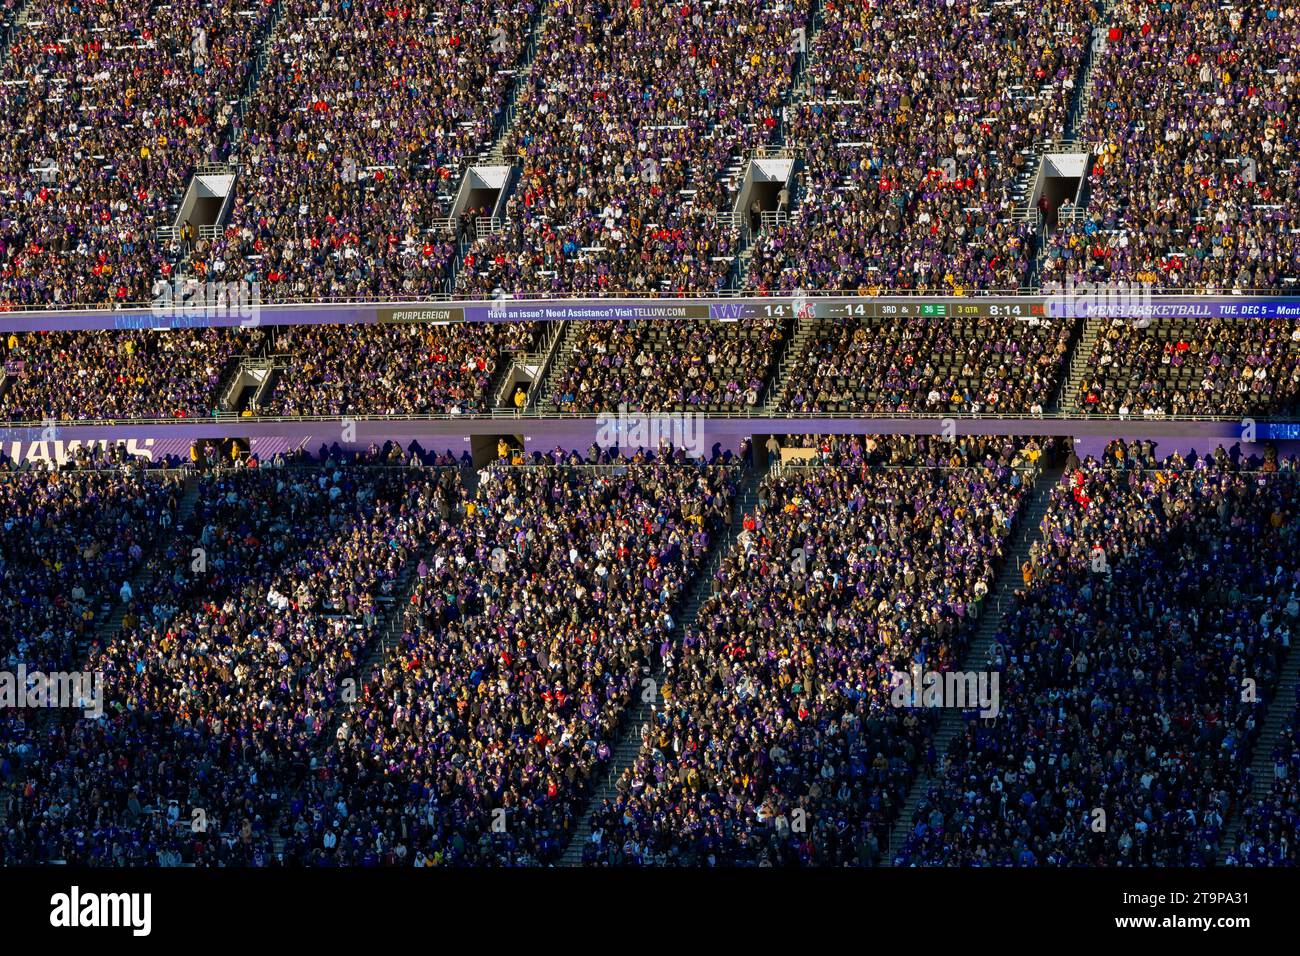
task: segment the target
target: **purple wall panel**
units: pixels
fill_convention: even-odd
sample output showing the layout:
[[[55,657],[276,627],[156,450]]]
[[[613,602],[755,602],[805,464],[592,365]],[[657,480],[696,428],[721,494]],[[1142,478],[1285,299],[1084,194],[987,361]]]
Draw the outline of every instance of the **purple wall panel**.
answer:
[[[10,458],[60,459],[79,443],[100,442],[126,443],[129,451],[154,458],[170,454],[187,458],[191,442],[204,438],[239,438],[249,440],[251,449],[262,458],[302,446],[314,452],[324,443],[358,451],[393,439],[405,448],[414,440],[427,451],[460,453],[470,449],[471,436],[518,436],[529,451],[549,451],[557,447],[584,451],[594,442],[611,445],[610,436],[628,433],[611,431],[610,422],[594,417],[561,419],[465,418],[418,422],[371,420],[302,423],[244,420],[228,422],[190,420],[173,424],[107,425],[62,425],[0,428],[0,448]],[[1219,444],[1229,447],[1242,439],[1242,425],[1237,422],[1060,420],[1030,419],[955,419],[957,434],[1075,436],[1080,455],[1098,453],[1114,437],[1155,440],[1161,452],[1211,450]],[[940,419],[810,419],[757,418],[691,419],[687,433],[704,454],[716,446],[735,451],[743,438],[756,435],[841,434],[940,434],[943,425]],[[1289,426],[1258,425],[1259,441],[1276,440],[1281,449],[1300,453],[1300,445]],[[667,415],[660,420],[679,423],[682,417]],[[628,448],[637,442],[617,441]]]

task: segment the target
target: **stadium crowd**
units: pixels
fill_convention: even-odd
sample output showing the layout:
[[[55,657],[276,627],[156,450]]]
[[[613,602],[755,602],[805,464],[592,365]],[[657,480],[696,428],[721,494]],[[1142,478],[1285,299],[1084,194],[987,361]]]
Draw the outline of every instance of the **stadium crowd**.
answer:
[[[928,740],[933,715],[890,705],[892,675],[917,663],[936,669],[958,661],[1023,497],[1028,462],[1013,448],[993,450],[973,468],[879,467],[863,463],[864,445],[849,440],[836,461],[781,470],[763,487],[757,512],[745,515],[741,534],[714,577],[714,591],[680,646],[668,648],[662,702],[642,731],[642,751],[618,782],[618,796],[597,808],[583,860],[596,865],[839,865],[874,861],[918,765],[934,760]]]
[[[1159,460],[1150,442],[1113,442],[1099,460],[1070,457],[985,667],[1002,675],[998,719],[969,719],[946,757],[933,749],[934,714],[895,705],[890,694],[899,671],[950,669],[961,657],[1044,449],[1037,441],[990,436],[786,436],[785,448],[813,459],[778,466],[711,575],[712,592],[683,633],[675,620],[685,591],[731,523],[738,467],[643,454],[591,468],[575,452],[511,453],[473,479],[462,468],[422,468],[416,451],[372,449],[355,463],[282,461],[182,476],[87,448],[63,469],[0,466],[0,577],[5,585],[0,664],[69,669],[89,646],[89,668],[105,675],[105,715],[97,720],[0,714],[0,760],[10,801],[0,834],[0,862],[195,865],[543,865],[559,859],[637,696],[657,702],[634,762],[596,813],[581,858],[589,865],[869,865],[879,862],[905,794],[919,773],[931,780],[896,861],[906,865],[1201,865],[1213,862],[1226,820],[1238,810],[1244,825],[1228,863],[1283,866],[1293,862],[1297,797],[1294,722],[1276,746],[1270,796],[1238,805],[1264,705],[1300,620],[1296,462],[1270,454],[1248,461],[1224,452]],[[120,604],[121,629],[102,630]]]
[[[505,229],[473,244],[457,280],[462,293],[535,291],[579,295],[712,292],[728,283],[739,233],[731,221],[729,162],[772,140],[795,61],[795,35],[807,22],[809,0],[706,0],[702,3],[659,4],[637,0],[558,0],[548,6],[537,39],[537,51],[505,149],[522,162],[523,175],[509,201]]]
[[[1082,411],[1149,417],[1172,415],[1240,415],[1248,413],[1282,413],[1294,411],[1300,398],[1300,320],[1224,318],[1190,321],[1113,319],[1102,329],[1087,362],[1077,401]]]
[[[1300,161],[1292,136],[1300,117],[1297,69],[1292,52],[1300,41],[1300,6],[1290,0],[1228,5],[1205,0],[1118,1],[1111,10],[1094,70],[1091,103],[1080,138],[1095,146],[1084,215],[1072,217],[1050,240],[1041,279],[1045,283],[1123,282],[1206,293],[1287,291],[1300,276],[1300,242],[1297,238],[1297,177]]]
[[[286,860],[316,864],[515,865],[553,862],[564,849],[590,776],[609,760],[613,736],[650,660],[668,644],[682,591],[728,518],[736,469],[660,459],[615,467],[494,466],[486,471],[461,521],[420,558],[400,637],[365,680],[364,692],[302,793],[294,796]]]
[[[731,528],[741,471],[733,456],[524,450],[503,436],[493,466],[397,444],[262,462],[226,439],[179,475],[118,452],[75,451],[70,466],[0,461],[0,667],[102,673],[105,714],[0,712],[0,864],[539,866],[559,860],[639,698],[656,706],[581,852],[586,865],[874,865],[902,825],[901,865],[1210,865],[1238,814],[1230,864],[1293,865],[1300,810],[1300,708],[1274,749],[1269,795],[1243,800],[1264,709],[1300,622],[1300,463],[1218,452],[1160,459],[1150,443],[1113,442],[1097,460],[1070,455],[985,668],[1003,679],[997,720],[967,719],[946,756],[931,743],[938,716],[891,700],[899,672],[951,669],[962,658],[1045,450],[1035,439],[807,435],[768,444],[784,460]],[[351,0],[38,0],[0,3],[0,308],[144,301],[173,273],[254,283],[268,300],[508,294],[709,294],[739,282],[761,293],[1019,290],[1034,273],[1036,224],[1017,203],[1035,148],[1065,132],[1087,46],[1097,55],[1080,139],[1095,147],[1083,212],[1061,211],[1043,257],[1043,283],[1125,282],[1206,292],[1285,291],[1299,276],[1295,132],[1300,3],[1153,0],[1029,0],[893,2],[513,0],[408,5]],[[952,317],[868,321],[576,322],[547,379],[544,412],[744,411],[1041,415],[1061,389],[1077,323]],[[222,330],[6,333],[0,344],[0,421],[209,417],[234,360],[255,351],[283,359],[261,415],[484,414],[509,354],[537,347],[540,322]],[[1294,413],[1300,403],[1300,320],[1112,320],[1103,324],[1072,405],[1122,417]],[[503,132],[515,79],[522,84],[503,152],[520,170],[501,230],[486,236],[447,218],[467,165]],[[800,177],[747,259],[731,207],[745,159],[764,145],[788,148]],[[239,163],[229,218],[218,235],[160,239],[197,167]],[[677,617],[699,574],[713,589],[688,628]],[[914,816],[897,818],[918,775],[927,789]]]
[[[977,413],[1041,413],[1058,391],[1075,325],[1065,320],[1034,320],[1010,322],[997,318],[899,318],[860,321],[850,331],[839,321],[816,324],[803,351],[795,357],[786,380],[782,406],[792,411],[816,413],[842,411],[881,413],[936,412]]]
[[[149,301],[154,281],[178,272],[204,279],[257,281],[266,299],[424,296],[448,291],[460,242],[470,245],[454,281],[460,293],[707,293],[739,283],[756,290],[1019,290],[1030,276],[1038,237],[1018,189],[1031,177],[1034,149],[1065,134],[1086,48],[1096,50],[1091,99],[1077,138],[1097,145],[1083,212],[1063,216],[1048,237],[1043,283],[1121,280],[1204,291],[1278,291],[1295,282],[1300,249],[1293,234],[1296,100],[1291,59],[1300,7],[1278,0],[1250,7],[1122,0],[1101,20],[1094,0],[1006,1],[987,9],[949,1],[822,5],[811,35],[809,0],[662,5],[576,0],[397,5],[359,0],[175,0],[170,4],[32,1],[10,31],[0,92],[0,307]],[[521,166],[501,230],[479,239],[448,218],[466,167],[501,134],[516,77],[520,95],[504,143],[504,161]],[[797,183],[782,194],[783,221],[758,237],[751,260],[738,259],[741,232],[731,213],[744,161],[765,146],[787,147],[801,162]],[[238,164],[232,210],[215,239],[188,231],[164,241],[192,172],[207,162]],[[537,47],[529,72],[519,72],[531,42]]]
[[[591,322],[581,324],[563,360],[567,363],[551,384],[550,407],[563,411],[610,412],[625,408],[630,411],[698,410],[703,412],[755,408],[765,396],[773,366],[789,331],[789,323],[765,319],[726,323],[681,320],[670,323],[640,322]]]
[[[514,323],[469,323],[450,325],[359,326],[343,330],[330,326],[292,326],[278,331],[272,348],[289,359],[276,384],[266,408],[257,411],[271,415],[296,415],[482,413],[489,411],[495,396],[489,390],[500,363],[510,361],[506,353],[526,350],[537,340],[537,322]]]
[[[0,70],[0,307],[147,301],[167,262],[155,229],[168,224],[196,166],[226,158],[238,116],[235,103],[251,71],[256,42],[270,15],[270,5],[259,0],[172,0],[162,9],[147,0],[65,2],[61,0],[30,0],[24,7],[25,23],[15,29]]]
[[[330,715],[375,637],[381,597],[390,596],[415,544],[437,533],[456,470],[354,466],[282,467],[218,472],[202,477],[194,509],[183,527],[161,539],[140,592],[120,594],[127,606],[120,628],[105,645],[92,644],[88,669],[104,675],[105,717],[54,721],[21,765],[0,848],[0,857],[11,864],[58,860],[95,865],[150,864],[267,864],[273,856],[272,829],[284,794],[306,769],[299,764],[325,734]]]
[[[0,345],[3,375],[0,379],[0,420],[33,422],[139,418],[201,418],[212,414],[218,403],[217,387],[232,358],[255,348],[256,333],[247,334],[224,329],[208,328],[179,331],[101,331],[10,333]]]
[[[1210,865],[1239,792],[1264,705],[1300,613],[1296,521],[1300,496],[1294,460],[1269,458],[1254,468],[1226,454],[1171,459],[1152,470],[1149,448],[1130,455],[1118,447],[1102,462],[1086,459],[1054,491],[1041,534],[1022,570],[1024,583],[985,665],[1001,673],[1002,709],[995,723],[970,720],[907,826],[911,829],[896,862],[906,865]]]
[[[416,296],[445,292],[456,236],[438,222],[447,218],[467,160],[490,145],[515,65],[520,59],[534,5],[530,0],[490,0],[485,4],[455,0],[417,5],[351,0],[282,0],[283,13],[269,44],[237,158],[244,166],[230,220],[219,238],[196,253],[193,269],[201,275],[258,281],[267,299],[326,299]]]
[[[1250,800],[1240,810],[1242,825],[1236,844],[1225,857],[1226,865],[1292,867],[1297,866],[1297,835],[1300,831],[1300,788],[1296,785],[1300,776],[1300,706],[1294,706],[1281,736],[1272,750],[1273,771],[1267,798]],[[1284,706],[1289,702],[1277,699],[1274,706]]]
[[[976,467],[986,460],[1007,461],[1015,470],[1037,470],[1046,453],[1055,451],[1055,441],[1042,442],[1034,438],[1011,439],[1003,436],[959,434],[950,439],[937,435],[791,435],[776,443],[776,448],[813,450],[807,461],[828,464],[960,469]]]
[[[68,673],[80,663],[82,646],[106,620],[122,586],[150,548],[154,537],[174,524],[178,492],[174,479],[146,475],[140,464],[80,450],[78,469],[65,471],[19,465],[5,457],[0,464],[0,583],[0,669],[7,675]],[[32,711],[8,703],[0,709],[0,804],[4,803],[10,779],[38,747],[39,721]],[[0,826],[0,864],[9,859]]]
[[[176,479],[148,476],[142,463],[106,462],[99,467],[63,472],[46,469],[0,471],[0,593],[0,663],[10,673],[22,662],[31,670],[60,671],[72,668],[80,644],[88,640],[116,600],[120,589],[157,535],[173,524],[177,505]]]
[[[1061,137],[1096,6],[1087,0],[997,3],[986,7],[947,0],[920,0],[909,4],[826,3],[811,53],[807,92],[791,105],[786,141],[799,147],[804,165],[796,214],[761,238],[749,268],[747,285],[762,291],[825,290],[997,290],[1015,292],[1025,285],[1036,249],[1033,220],[1017,218],[1012,189],[1036,143]]]

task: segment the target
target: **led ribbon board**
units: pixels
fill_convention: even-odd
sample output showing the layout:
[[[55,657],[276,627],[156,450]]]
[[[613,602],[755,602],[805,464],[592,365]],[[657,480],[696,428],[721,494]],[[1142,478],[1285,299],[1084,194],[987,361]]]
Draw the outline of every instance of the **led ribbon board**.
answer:
[[[394,324],[444,324],[465,322],[702,320],[715,321],[818,319],[858,320],[980,318],[1027,322],[1080,317],[1158,318],[1169,317],[1259,319],[1300,318],[1300,297],[1218,297],[1127,295],[1103,292],[1020,297],[822,296],[782,296],[746,298],[608,299],[533,299],[459,300],[395,303],[260,304],[240,312],[176,303],[162,313],[147,306],[114,309],[38,310],[0,312],[0,332],[117,329],[167,329],[301,325]]]

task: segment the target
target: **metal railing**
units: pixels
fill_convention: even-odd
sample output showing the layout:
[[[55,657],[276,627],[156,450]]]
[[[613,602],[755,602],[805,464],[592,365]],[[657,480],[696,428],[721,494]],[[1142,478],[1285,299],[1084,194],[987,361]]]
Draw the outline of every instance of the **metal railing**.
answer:
[[[791,145],[761,145],[754,148],[752,157],[756,159],[794,159],[799,157],[803,151],[802,147]]]
[[[1058,225],[1076,225],[1084,223],[1088,218],[1086,209],[1083,204],[1072,205],[1068,208],[1057,209],[1057,219]]]
[[[526,460],[521,464],[516,464],[504,457],[489,463],[483,470],[498,469],[525,471],[550,467],[581,473],[616,475],[620,476],[632,469],[661,469],[666,461],[671,461],[671,468],[680,468],[688,465],[702,469],[729,470],[735,472],[734,478],[739,475],[743,466],[736,461],[712,463],[698,458],[686,458],[682,463],[661,455],[636,461],[628,458],[618,462],[602,463],[580,462],[575,464],[566,462],[556,463],[541,452],[543,459],[540,463]]]
[[[221,235],[222,227],[218,224],[201,224],[195,228],[195,238],[204,239],[216,239]],[[156,227],[155,235],[160,241],[169,242],[177,238],[180,230],[173,226]]]
[[[531,366],[537,368],[537,372],[528,382],[526,405],[536,404],[536,387],[540,385],[548,367],[548,361],[563,330],[565,323],[561,321],[548,325],[538,346],[540,351],[509,351],[501,353],[499,360],[507,363],[503,369],[501,383],[495,390],[492,403],[495,412],[503,409],[514,410],[508,400],[514,395],[514,387],[519,384],[514,378],[513,372],[516,367]]]
[[[1008,220],[1015,222],[1029,222],[1033,223],[1035,230],[1041,230],[1043,223],[1043,217],[1041,211],[1032,207],[1017,206],[1009,213]]]
[[[227,163],[205,163],[195,166],[194,175],[236,175],[238,171],[238,165]]]
[[[170,478],[185,478],[194,474],[198,467],[191,462],[178,467],[156,466],[141,458],[133,458],[123,461],[102,461],[83,465],[75,459],[69,459],[65,464],[57,466],[56,470],[61,474],[121,474],[125,472],[144,478],[155,480]],[[46,462],[32,462],[34,466],[30,471],[19,468],[0,469],[0,483],[16,481],[30,475],[32,471],[44,471]]]
[[[968,289],[957,292],[946,286],[907,288],[866,287],[816,290],[739,288],[700,291],[696,293],[677,293],[660,290],[621,290],[599,294],[556,296],[554,292],[526,290],[503,294],[495,299],[475,299],[444,292],[348,296],[288,296],[260,304],[262,310],[314,307],[408,308],[422,304],[489,306],[513,301],[566,304],[578,302],[656,301],[669,303],[697,303],[723,299],[774,299],[800,297],[810,300],[856,298],[928,298],[945,300],[1003,298],[1051,298],[1049,293],[1025,291],[1020,285],[1003,288]],[[147,300],[74,302],[20,304],[0,301],[0,316],[48,313],[148,312],[154,303]],[[1153,296],[1185,298],[1289,298],[1287,293],[1276,288],[1218,289],[1171,286],[1152,286],[1143,290]],[[718,217],[732,217],[733,213],[718,213]]]
[[[1091,143],[1082,140],[1071,138],[1063,138],[1043,141],[1035,146],[1040,153],[1091,152],[1093,147]]]

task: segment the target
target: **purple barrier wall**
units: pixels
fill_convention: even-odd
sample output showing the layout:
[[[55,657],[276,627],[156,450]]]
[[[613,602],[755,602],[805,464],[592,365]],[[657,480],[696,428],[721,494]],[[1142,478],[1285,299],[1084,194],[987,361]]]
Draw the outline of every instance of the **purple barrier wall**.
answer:
[[[1182,455],[1192,453],[1203,455],[1221,445],[1230,452],[1236,446],[1243,456],[1248,457],[1253,454],[1261,454],[1264,442],[1276,448],[1279,454],[1285,456],[1300,456],[1300,441],[1288,440],[1273,441],[1262,439],[1254,443],[1248,443],[1237,440],[1205,437],[1199,439],[1184,437],[1151,438],[1156,442],[1157,453],[1161,457],[1176,453]],[[1091,437],[1074,439],[1075,452],[1081,459],[1091,455],[1099,459],[1110,439]],[[1130,441],[1139,436],[1116,435]]]
[[[549,451],[557,447],[584,451],[594,443],[607,447],[656,447],[665,442],[706,455],[716,446],[735,451],[743,438],[754,436],[820,434],[943,434],[944,419],[830,419],[756,418],[710,419],[688,415],[629,416],[558,419],[467,418],[420,422],[373,420],[301,423],[250,420],[104,426],[54,424],[43,427],[0,428],[0,451],[14,460],[63,460],[79,446],[91,443],[125,444],[129,453],[155,458],[171,455],[186,459],[195,440],[234,438],[249,440],[251,451],[263,458],[302,447],[314,452],[323,444],[357,451],[392,440],[406,448],[414,441],[427,451],[460,453],[469,450],[474,436],[515,436],[528,451]],[[1154,440],[1162,451],[1211,450],[1222,443],[1226,448],[1243,440],[1243,425],[1237,422],[1069,420],[1023,418],[1017,419],[949,419],[958,435],[1073,436],[1080,455],[1097,454],[1115,437]],[[1296,425],[1258,423],[1255,438],[1300,453],[1300,439]]]

